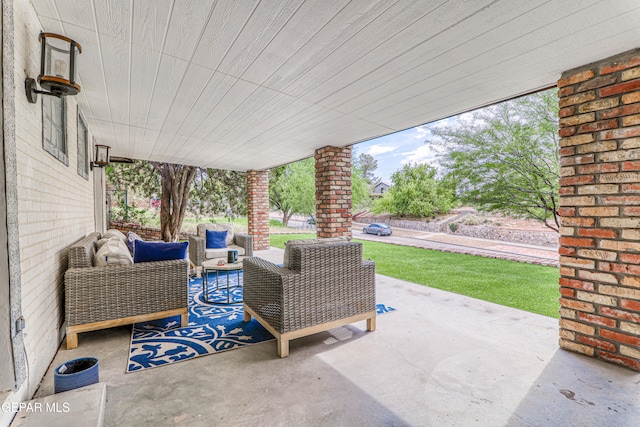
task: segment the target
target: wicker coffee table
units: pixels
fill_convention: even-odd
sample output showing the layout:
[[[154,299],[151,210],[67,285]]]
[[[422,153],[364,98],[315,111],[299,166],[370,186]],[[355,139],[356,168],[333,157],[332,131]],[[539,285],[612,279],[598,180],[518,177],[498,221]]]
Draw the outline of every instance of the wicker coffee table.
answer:
[[[210,301],[208,297],[209,289],[213,284],[208,280],[211,273],[215,272],[215,286],[210,290],[217,290],[222,288],[223,286],[219,281],[219,272],[223,271],[227,272],[226,276],[226,286],[227,296],[226,304],[237,303],[242,301],[231,301],[230,296],[230,290],[241,286],[240,279],[240,272],[243,267],[242,260],[240,257],[237,263],[228,263],[226,258],[214,258],[202,262],[203,295],[203,301],[207,303],[222,303],[220,302]],[[230,277],[232,270],[237,272],[238,285],[230,288]]]

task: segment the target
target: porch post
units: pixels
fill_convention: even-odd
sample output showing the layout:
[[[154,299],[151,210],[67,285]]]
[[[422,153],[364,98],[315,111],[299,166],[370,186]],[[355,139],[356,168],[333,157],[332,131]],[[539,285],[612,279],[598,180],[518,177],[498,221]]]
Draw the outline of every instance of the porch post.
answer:
[[[565,72],[558,82],[560,101],[560,198],[562,221],[560,246],[560,347],[640,371],[640,48],[598,62]]]
[[[316,150],[315,155],[316,203],[316,219],[317,237],[322,238],[344,236],[342,235],[352,236],[352,213],[351,162],[351,146],[341,148],[337,147],[326,147]]]
[[[269,170],[264,170],[256,171],[252,170],[247,172],[246,176],[247,182],[247,203],[248,233],[253,236],[253,250],[266,250],[270,249],[269,228]]]

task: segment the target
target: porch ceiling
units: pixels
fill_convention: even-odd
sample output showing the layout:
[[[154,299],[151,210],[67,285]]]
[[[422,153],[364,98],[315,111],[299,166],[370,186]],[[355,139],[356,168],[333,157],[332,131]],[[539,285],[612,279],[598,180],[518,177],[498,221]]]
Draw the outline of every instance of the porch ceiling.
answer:
[[[112,146],[112,155],[237,170],[263,169],[300,159],[327,145],[345,146],[429,122],[555,84],[561,72],[640,46],[640,4],[635,0],[600,1],[520,0],[447,0],[414,1],[364,0],[291,0],[287,1],[229,0],[32,0],[45,31],[58,32],[77,40],[84,48],[79,60],[80,108],[98,142]]]

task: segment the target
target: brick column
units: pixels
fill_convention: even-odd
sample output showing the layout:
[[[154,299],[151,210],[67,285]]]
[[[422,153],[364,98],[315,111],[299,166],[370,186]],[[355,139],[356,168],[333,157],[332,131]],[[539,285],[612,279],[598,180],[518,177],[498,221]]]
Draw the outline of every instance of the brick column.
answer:
[[[634,50],[596,63],[565,72],[558,82],[560,101],[560,198],[562,221],[560,244],[560,316],[560,347],[592,356],[640,371],[640,50]]]
[[[248,171],[246,175],[247,179],[247,203],[248,233],[253,236],[253,250],[266,250],[270,248],[269,229],[269,173],[267,169],[260,171]]]
[[[334,147],[326,147],[316,150],[315,157],[316,203],[316,218],[317,237],[323,238],[343,236],[344,235],[351,236],[352,219],[351,180],[351,146],[342,148]]]

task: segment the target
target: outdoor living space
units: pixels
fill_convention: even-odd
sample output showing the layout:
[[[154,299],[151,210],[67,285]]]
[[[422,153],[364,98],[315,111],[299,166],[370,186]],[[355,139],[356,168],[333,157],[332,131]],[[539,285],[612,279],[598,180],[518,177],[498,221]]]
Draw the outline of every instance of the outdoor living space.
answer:
[[[558,345],[556,319],[510,308],[439,290],[377,275],[377,301],[397,310],[377,316],[377,331],[367,333],[365,321],[290,341],[291,354],[283,360],[277,356],[275,340],[138,372],[125,374],[131,335],[131,326],[81,334],[79,347],[73,350],[59,349],[35,397],[53,394],[53,368],[72,358],[94,356],[99,358],[101,383],[106,384],[105,426],[146,425],[345,425],[356,426],[389,425],[461,426],[600,425],[633,426],[640,415],[640,397],[637,392],[637,375],[634,371],[560,349]],[[254,254],[275,262],[282,262],[283,250],[273,248]]]
[[[490,425],[637,425],[640,411],[640,10],[636,1],[460,0],[277,0],[91,0],[3,0],[1,53],[0,222],[0,427],[38,415],[20,408],[32,399],[54,393],[53,368],[76,357],[93,356],[99,359],[101,396],[107,396],[91,421],[85,405],[64,405],[67,394],[55,394],[63,410],[43,413],[40,425],[100,425],[102,407],[105,425]],[[556,319],[381,275],[383,262],[377,262],[375,302],[387,306],[377,317],[291,340],[288,357],[280,358],[275,340],[129,373],[133,323],[138,315],[158,320],[164,308],[86,322],[113,328],[80,332],[78,348],[66,349],[70,320],[69,252],[75,243],[110,230],[108,175],[114,163],[146,162],[156,175],[140,181],[160,186],[149,197],[159,204],[161,245],[178,243],[185,208],[204,195],[201,177],[220,171],[224,199],[215,212],[222,213],[234,203],[246,221],[254,255],[282,264],[283,251],[271,247],[269,215],[272,177],[283,164],[313,159],[312,211],[317,238],[354,239],[355,145],[412,129],[550,88],[557,97],[548,131],[553,135],[553,173],[548,179],[559,240]],[[139,298],[89,279],[83,282],[103,293],[94,299],[77,298],[84,311],[106,312],[107,301],[117,308],[153,295],[165,301],[183,300],[198,281],[188,278],[188,261],[180,256],[184,269],[172,294],[144,292]],[[94,265],[91,245],[86,268],[122,268]],[[141,273],[123,286],[136,290],[135,281],[148,278]],[[422,276],[441,277],[447,266]],[[528,133],[515,132],[528,141],[540,142]],[[540,144],[527,157],[537,158]]]

